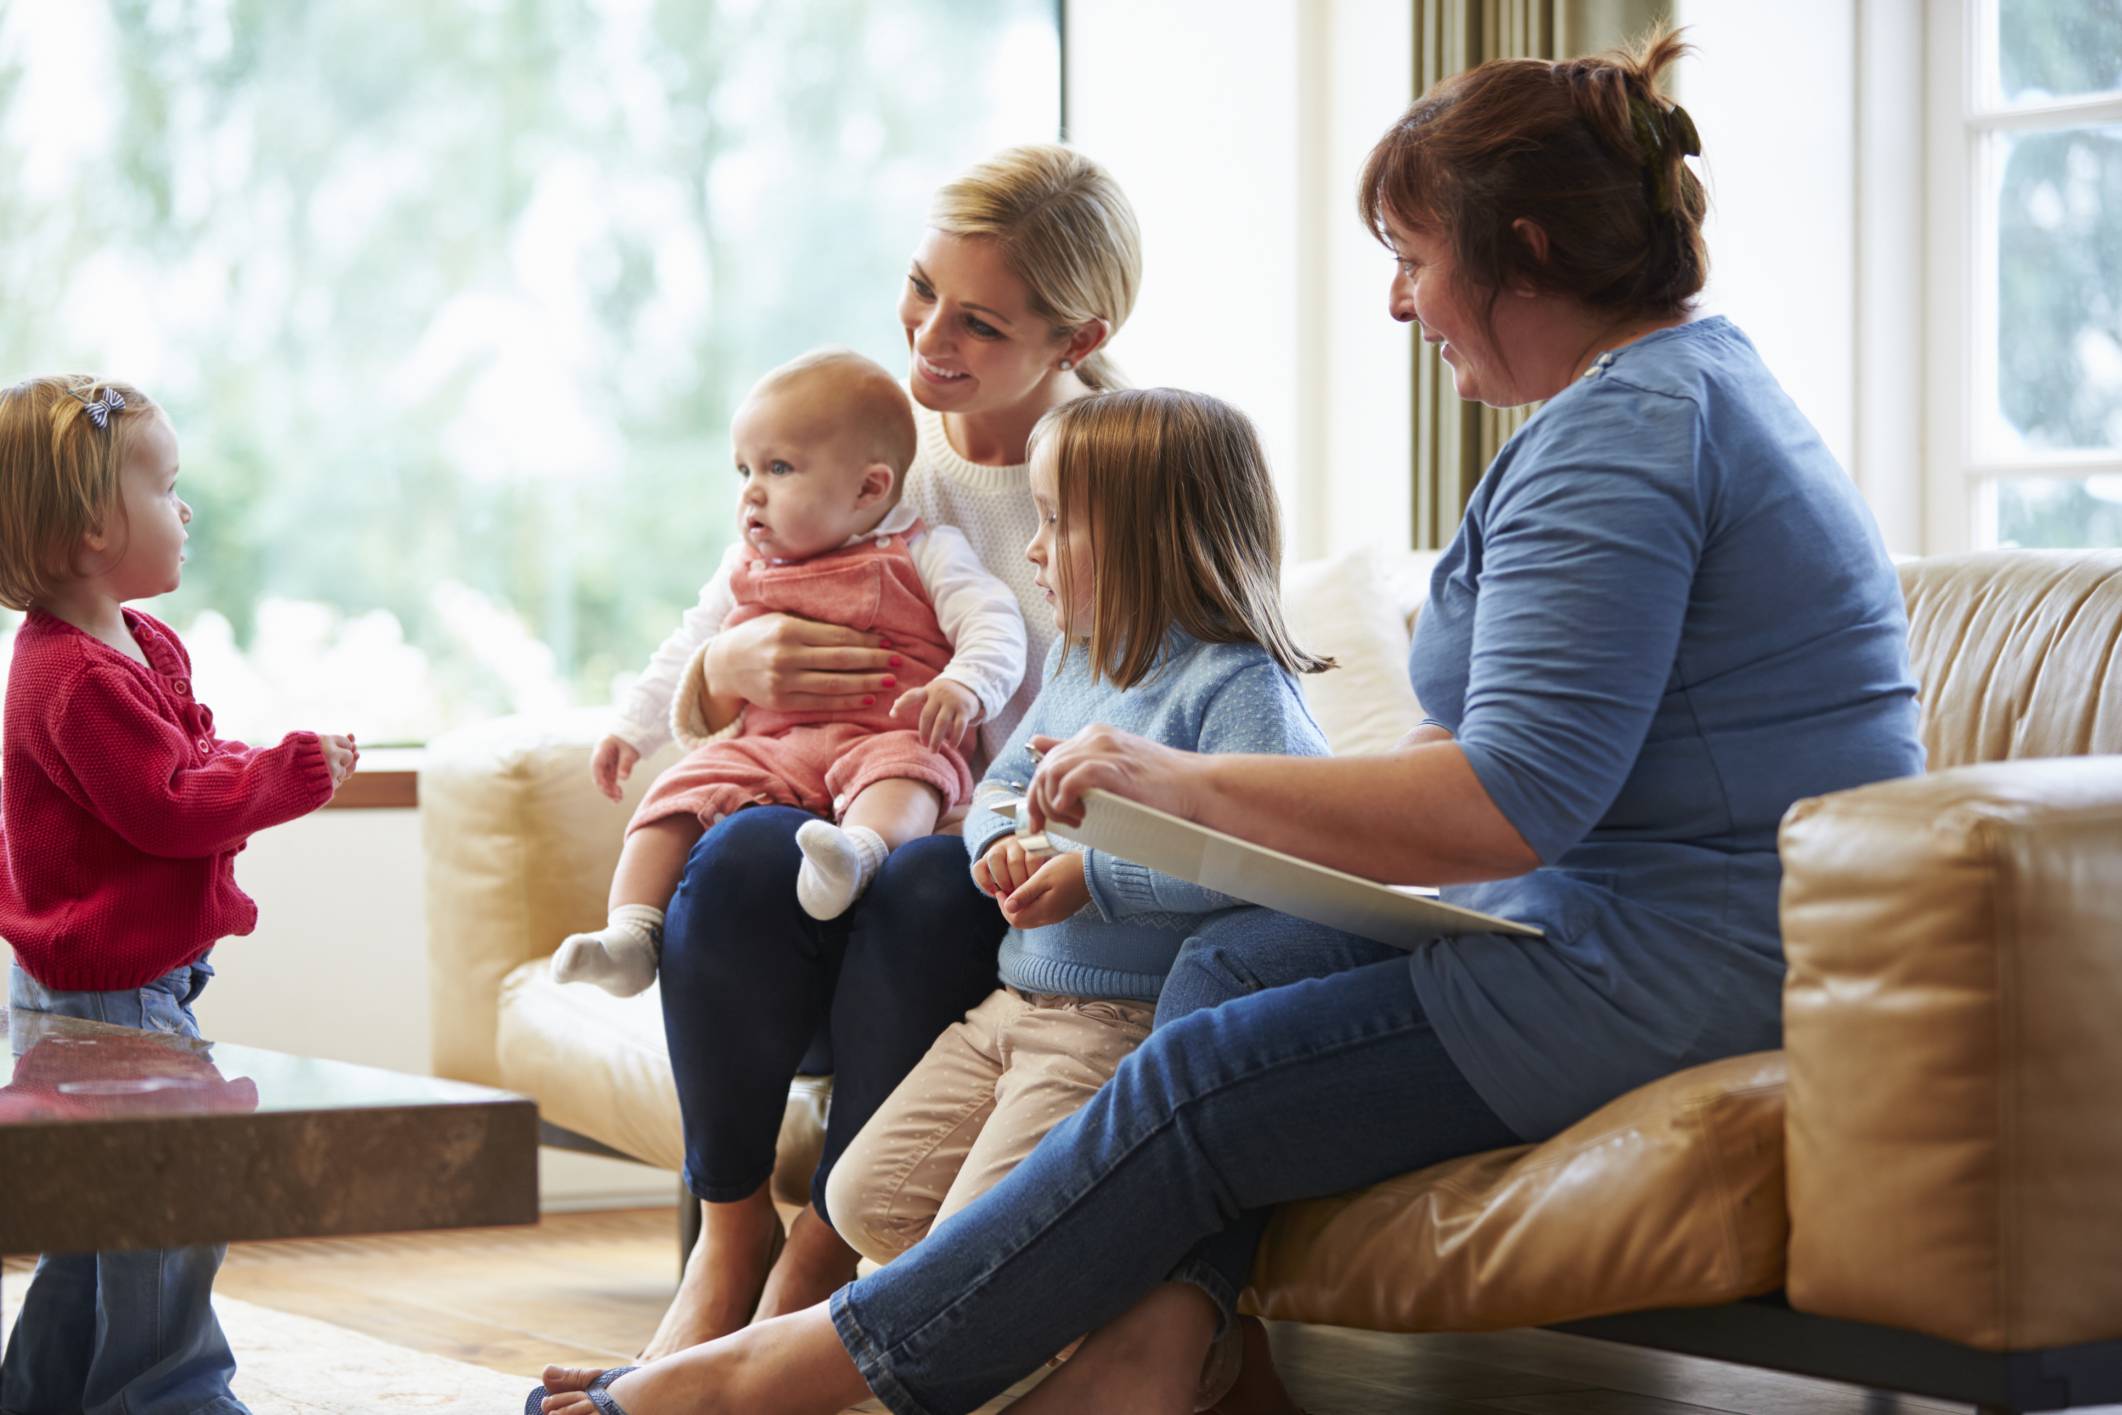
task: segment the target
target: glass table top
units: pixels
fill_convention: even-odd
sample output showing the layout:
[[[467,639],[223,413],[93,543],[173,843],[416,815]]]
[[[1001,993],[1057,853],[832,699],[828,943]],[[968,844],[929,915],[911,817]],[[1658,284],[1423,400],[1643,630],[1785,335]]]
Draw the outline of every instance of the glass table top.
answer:
[[[0,1125],[136,1120],[238,1113],[285,1113],[519,1103],[517,1098],[485,1087],[315,1058],[0,1008]]]

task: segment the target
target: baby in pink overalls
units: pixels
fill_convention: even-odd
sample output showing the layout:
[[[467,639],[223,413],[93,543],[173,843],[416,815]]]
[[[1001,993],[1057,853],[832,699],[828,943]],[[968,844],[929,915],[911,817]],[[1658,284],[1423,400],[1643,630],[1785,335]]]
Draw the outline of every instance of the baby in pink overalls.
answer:
[[[927,525],[898,499],[917,443],[907,392],[882,366],[851,352],[829,350],[805,356],[765,376],[739,407],[732,426],[742,535],[622,709],[622,723],[599,743],[591,763],[596,783],[611,797],[639,758],[673,734],[693,749],[654,783],[632,819],[613,884],[607,927],[565,939],[551,966],[560,981],[591,981],[622,997],[645,990],[657,972],[663,911],[701,834],[725,816],[751,804],[795,805],[822,817],[799,828],[798,900],[814,918],[837,918],[860,896],[891,849],[932,832],[943,814],[969,800],[973,782],[961,745],[969,730],[1008,703],[1025,671],[1026,631],[1014,593],[980,565],[967,540],[953,528]],[[879,634],[900,659],[891,679],[896,700],[866,699],[852,710],[775,711],[747,703],[737,724],[714,732],[705,721],[703,658],[707,642],[722,629],[775,612]]]

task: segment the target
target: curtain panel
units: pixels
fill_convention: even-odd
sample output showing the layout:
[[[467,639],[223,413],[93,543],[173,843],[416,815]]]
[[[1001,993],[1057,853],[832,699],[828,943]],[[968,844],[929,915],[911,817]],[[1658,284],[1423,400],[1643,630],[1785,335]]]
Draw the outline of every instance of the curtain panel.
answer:
[[[1413,90],[1421,95],[1443,79],[1495,58],[1563,58],[1613,47],[1648,28],[1670,9],[1658,0],[1414,0]],[[1419,549],[1441,548],[1452,539],[1474,486],[1508,438],[1537,410],[1537,404],[1503,410],[1458,399],[1450,370],[1415,329],[1413,433],[1414,467],[1412,546]]]

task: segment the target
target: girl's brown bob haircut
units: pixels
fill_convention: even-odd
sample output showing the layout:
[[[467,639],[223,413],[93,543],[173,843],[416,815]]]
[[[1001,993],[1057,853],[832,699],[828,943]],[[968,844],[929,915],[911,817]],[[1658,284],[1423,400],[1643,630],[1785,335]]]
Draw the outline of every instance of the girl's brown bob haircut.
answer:
[[[82,375],[36,377],[0,389],[0,606],[23,611],[45,599],[72,577],[84,536],[109,529],[121,503],[120,472],[139,429],[160,412],[156,405],[132,384]],[[115,393],[124,406],[106,411],[104,425],[98,426],[87,405],[92,399],[100,405],[107,393]]]
[[[1489,309],[1504,290],[1523,285],[1568,296],[1620,316],[1664,319],[1682,315],[1705,284],[1709,264],[1701,229],[1706,210],[1705,189],[1683,160],[1701,149],[1691,119],[1657,93],[1661,74],[1691,48],[1662,24],[1625,51],[1564,61],[1496,60],[1442,81],[1410,107],[1373,147],[1359,180],[1358,201],[1363,222],[1390,247],[1388,224],[1441,235],[1451,246],[1460,282]],[[1521,219],[1539,227],[1548,242],[1543,260],[1514,226]]]
[[[1088,644],[1094,678],[1107,677],[1124,689],[1143,681],[1157,666],[1171,627],[1206,643],[1257,643],[1291,673],[1314,673],[1333,667],[1333,660],[1306,653],[1293,642],[1282,617],[1279,590],[1281,544],[1277,498],[1256,431],[1245,415],[1214,397],[1165,388],[1115,390],[1073,400],[1046,413],[1031,434],[1031,456],[1052,456],[1058,497],[1056,575],[1065,575],[1069,546],[1078,535],[1088,536],[1095,573],[1095,611]]]

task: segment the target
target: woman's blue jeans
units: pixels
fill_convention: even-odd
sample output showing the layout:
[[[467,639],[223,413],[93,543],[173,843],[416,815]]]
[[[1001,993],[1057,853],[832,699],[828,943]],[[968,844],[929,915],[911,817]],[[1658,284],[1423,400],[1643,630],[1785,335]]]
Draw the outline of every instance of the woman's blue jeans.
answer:
[[[759,806],[736,812],[702,836],[666,914],[660,977],[665,1026],[684,1124],[686,1185],[700,1199],[725,1203],[749,1196],[770,1177],[790,1079],[800,1072],[834,1074],[823,1156],[813,1179],[813,1206],[822,1218],[826,1179],[849,1142],[941,1033],[996,986],[996,954],[1005,926],[996,904],[973,887],[963,838],[939,835],[911,842],[890,855],[865,895],[840,920],[814,921],[796,903],[795,881],[801,859],[794,832],[813,816],[789,807]]]
[[[1057,1126],[1013,1174],[885,1268],[840,1290],[830,1306],[841,1340],[875,1393],[899,1415],[972,1411],[1075,1339],[1118,1317],[1162,1280],[1197,1283],[1227,1316],[1248,1275],[1265,1210],[1279,1203],[1351,1189],[1450,1158],[1520,1142],[1458,1072],[1417,1001],[1405,953],[1264,910],[1244,909],[1217,917],[1183,947],[1159,1004],[1159,1027],[1080,1112]]]
[[[209,1301],[226,1245],[199,1245],[173,1249],[41,1255],[0,1365],[0,1412],[23,1415],[249,1415],[229,1390],[236,1363]],[[197,1038],[200,1033],[190,1006],[214,972],[203,958],[133,990],[90,992],[46,989],[17,964],[11,968],[9,1006],[12,1011],[45,1013]]]

